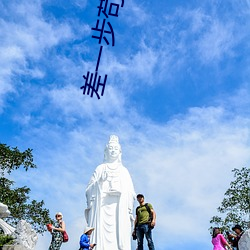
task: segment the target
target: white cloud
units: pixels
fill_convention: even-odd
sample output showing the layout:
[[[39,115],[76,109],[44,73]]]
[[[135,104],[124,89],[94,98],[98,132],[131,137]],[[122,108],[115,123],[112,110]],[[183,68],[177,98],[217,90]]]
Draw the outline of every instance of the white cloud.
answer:
[[[72,35],[70,28],[67,24],[61,24],[59,25],[51,20],[47,22],[42,15],[42,10],[40,5],[35,3],[29,4],[22,2],[10,7],[9,11],[12,12],[12,20],[7,21],[1,20],[3,40],[2,46],[8,46],[12,45],[16,46],[22,50],[24,54],[28,57],[37,58],[41,56],[45,48],[47,48],[56,45],[60,41],[64,39],[69,39]],[[15,18],[19,18],[18,22],[15,22]]]
[[[200,38],[197,43],[199,53],[201,56],[201,60],[205,63],[211,62],[214,60],[219,61],[226,56],[232,56],[233,50],[232,50],[235,45],[236,41],[237,41],[235,36],[234,35],[233,36],[234,32],[232,25],[228,24],[223,24],[218,21],[213,21],[208,29]]]
[[[126,22],[128,22],[130,27],[139,26],[143,25],[147,20],[147,19],[149,16],[148,12],[147,14],[143,7],[143,4],[138,4],[133,1],[127,0],[129,1],[124,1],[124,7],[119,9],[122,13],[121,15]]]
[[[198,32],[198,34],[211,19],[212,18],[208,15],[204,15],[206,14],[199,8],[200,9],[195,9],[192,11],[186,12],[186,15],[189,19],[190,17],[191,24],[190,22],[191,27],[191,31],[194,33]]]
[[[242,84],[242,86],[237,89],[234,94],[229,97],[228,98],[223,95],[221,97],[218,101],[220,104],[221,105],[225,105],[225,104],[236,113],[239,114],[245,114],[246,117],[248,117],[247,114],[249,114],[249,110],[248,108],[250,103],[250,99],[249,84],[250,83],[246,82]]]
[[[229,19],[214,11],[210,11],[201,4],[200,7],[192,8],[176,8],[176,11],[167,15],[152,18],[148,24],[150,28],[144,28],[143,36],[147,39],[148,47],[157,50],[158,54],[156,65],[163,73],[165,78],[172,74],[180,70],[186,70],[190,65],[193,60],[202,62],[203,64],[212,65],[216,64],[226,58],[234,57],[236,53],[235,51],[245,35],[242,29],[242,32],[238,31],[239,25],[235,19]],[[155,70],[156,76],[159,76],[159,71]]]
[[[72,34],[70,28],[67,24],[57,24],[52,22],[47,22],[43,17],[41,7],[38,1],[31,4],[24,1],[17,3],[10,3],[7,5],[3,6],[3,12],[8,12],[12,15],[5,19],[0,19],[1,31],[0,40],[1,38],[0,53],[1,58],[0,67],[1,67],[0,76],[1,85],[0,94],[3,97],[5,93],[12,91],[18,86],[18,82],[12,81],[12,77],[19,73],[19,76],[28,74],[35,78],[40,78],[44,76],[43,70],[29,65],[28,60],[33,59],[33,63],[37,60],[42,57],[45,49],[55,46],[60,41],[71,38]],[[4,107],[2,103],[0,107]]]
[[[142,79],[144,83],[149,84],[154,84],[154,71],[156,64],[158,61],[158,53],[156,53],[153,49],[149,48],[144,44],[142,44],[141,49],[141,50],[136,53],[131,61],[128,62],[129,67],[130,71],[130,79],[132,78],[133,79],[137,78],[139,79],[138,83]]]
[[[81,9],[84,9],[85,8],[87,4],[87,0],[74,0],[74,4]]]
[[[68,117],[78,117],[86,119],[94,120],[98,120],[100,115],[105,118],[109,119],[114,114],[118,114],[123,115],[124,111],[123,107],[124,99],[123,95],[116,89],[111,86],[107,83],[105,89],[105,95],[100,97],[99,101],[94,93],[92,98],[87,95],[87,90],[85,95],[83,95],[82,90],[71,85],[69,85],[61,89],[54,89],[49,92],[48,95],[51,101],[51,103],[54,107],[62,112]],[[98,90],[99,94],[102,92]],[[81,84],[84,85],[84,82]]]

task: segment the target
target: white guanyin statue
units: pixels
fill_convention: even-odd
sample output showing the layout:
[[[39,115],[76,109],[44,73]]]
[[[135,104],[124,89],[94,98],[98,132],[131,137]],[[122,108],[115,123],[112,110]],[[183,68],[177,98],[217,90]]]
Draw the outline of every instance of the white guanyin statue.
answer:
[[[19,249],[32,250],[36,249],[35,248],[36,243],[38,239],[37,235],[34,229],[32,229],[31,225],[25,221],[21,219],[18,223],[16,228],[13,227],[8,224],[3,220],[1,218],[4,218],[9,216],[10,215],[10,211],[8,210],[8,206],[0,202],[0,228],[2,228],[4,232],[4,234],[13,236],[15,243],[15,245],[20,245]]]
[[[96,244],[95,250],[131,250],[131,229],[134,221],[133,214],[133,206],[135,198],[136,197],[132,180],[128,171],[123,165],[121,159],[121,148],[118,137],[112,134],[106,147],[104,153],[104,163],[98,166],[95,170],[86,189],[87,208],[85,211],[85,215],[88,226],[96,228],[91,235],[91,242]]]
[[[20,220],[17,225],[16,230],[14,234],[16,244],[22,245],[23,246],[25,250],[31,250],[35,249],[36,244],[38,239],[38,237],[34,229],[32,229],[31,225],[24,220]]]
[[[10,215],[10,211],[8,210],[8,206],[0,202],[0,227],[4,232],[4,234],[9,235],[11,235],[15,230],[15,228],[6,223],[2,218],[8,217]]]

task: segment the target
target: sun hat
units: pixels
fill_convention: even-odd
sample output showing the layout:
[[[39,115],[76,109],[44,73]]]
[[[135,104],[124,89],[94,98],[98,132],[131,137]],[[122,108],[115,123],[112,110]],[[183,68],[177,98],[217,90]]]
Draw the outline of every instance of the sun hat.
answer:
[[[60,215],[62,218],[63,216],[64,215],[60,212],[57,212],[55,215],[55,216]]]
[[[90,231],[93,231],[95,229],[92,227],[86,227],[84,231],[84,235],[85,234]]]

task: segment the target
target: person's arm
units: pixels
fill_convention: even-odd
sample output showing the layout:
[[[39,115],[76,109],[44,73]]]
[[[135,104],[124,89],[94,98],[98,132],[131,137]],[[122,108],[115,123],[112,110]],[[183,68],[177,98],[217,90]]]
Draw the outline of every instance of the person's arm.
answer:
[[[150,210],[152,214],[153,219],[152,217],[152,219],[151,226],[155,226],[156,222],[156,215],[155,211],[151,208]]]
[[[223,245],[226,246],[230,249],[232,249],[231,245],[228,243],[222,234],[220,234],[220,238]]]
[[[227,243],[224,245],[228,247],[228,249],[232,249],[232,246],[228,243]]]
[[[63,232],[66,230],[65,223],[64,221],[61,221],[60,225],[62,226],[58,228],[52,226],[52,229],[56,231]]]
[[[84,234],[83,234],[80,239],[80,247],[83,248],[87,248],[91,247],[91,243],[90,245],[89,242],[88,237]]]
[[[94,244],[90,244],[90,249],[92,249],[96,246],[95,242]]]
[[[231,232],[228,236],[232,238],[237,238],[237,235],[236,235],[232,233]]]

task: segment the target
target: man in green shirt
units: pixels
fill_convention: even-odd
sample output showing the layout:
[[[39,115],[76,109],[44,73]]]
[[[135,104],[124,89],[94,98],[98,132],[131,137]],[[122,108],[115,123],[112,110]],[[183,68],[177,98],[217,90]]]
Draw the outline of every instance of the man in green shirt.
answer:
[[[155,250],[154,245],[152,238],[152,230],[155,225],[156,219],[156,214],[151,204],[149,203],[145,203],[144,201],[144,197],[142,194],[138,194],[137,197],[137,201],[138,201],[140,205],[136,208],[136,214],[134,230],[133,235],[136,235],[138,244],[138,250],[143,250],[143,242],[144,236],[145,234],[148,244],[148,246],[149,250]]]

